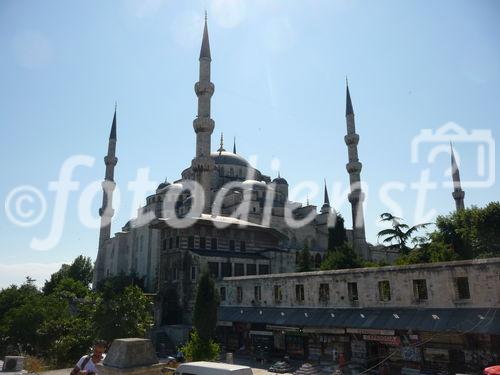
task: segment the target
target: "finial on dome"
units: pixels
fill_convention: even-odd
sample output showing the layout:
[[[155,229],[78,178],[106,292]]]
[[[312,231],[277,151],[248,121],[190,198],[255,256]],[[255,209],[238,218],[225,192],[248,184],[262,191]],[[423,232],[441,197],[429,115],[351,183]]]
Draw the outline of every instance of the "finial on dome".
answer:
[[[217,151],[219,152],[220,155],[223,151],[225,151],[224,147],[223,146],[223,132],[221,132],[220,143],[220,147]]]

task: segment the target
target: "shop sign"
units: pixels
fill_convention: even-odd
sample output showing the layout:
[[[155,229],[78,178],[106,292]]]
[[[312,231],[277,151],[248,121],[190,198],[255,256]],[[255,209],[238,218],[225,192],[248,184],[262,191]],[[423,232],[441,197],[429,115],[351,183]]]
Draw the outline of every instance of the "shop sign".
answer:
[[[345,329],[339,328],[304,328],[303,331],[305,333],[327,334],[343,334],[345,333]]]
[[[401,342],[400,338],[396,336],[374,335],[363,335],[363,339],[366,341],[375,341],[388,345],[398,346],[402,343]]]
[[[297,327],[283,326],[270,325],[266,325],[266,329],[271,330],[278,331],[293,332],[297,332],[301,331],[301,328]]]
[[[346,330],[347,333],[365,334],[368,335],[381,335],[394,336],[396,331],[392,330],[386,330],[368,329],[348,328]]]
[[[251,335],[269,336],[273,336],[273,332],[268,331],[252,330],[248,333]]]
[[[233,322],[229,321],[218,321],[217,324],[217,326],[222,326],[231,327],[233,326]]]

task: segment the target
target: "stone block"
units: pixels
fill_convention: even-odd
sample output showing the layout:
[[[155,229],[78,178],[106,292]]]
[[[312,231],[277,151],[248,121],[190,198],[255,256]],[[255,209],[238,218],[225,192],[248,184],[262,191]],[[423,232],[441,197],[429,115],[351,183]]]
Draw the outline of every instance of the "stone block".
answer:
[[[2,372],[20,372],[23,370],[25,357],[21,356],[6,356],[2,367]]]

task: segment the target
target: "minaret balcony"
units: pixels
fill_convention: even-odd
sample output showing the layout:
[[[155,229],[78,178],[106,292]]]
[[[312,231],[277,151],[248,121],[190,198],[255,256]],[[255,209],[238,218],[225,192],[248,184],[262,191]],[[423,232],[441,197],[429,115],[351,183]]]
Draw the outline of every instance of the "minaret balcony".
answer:
[[[356,145],[358,144],[359,140],[359,135],[355,133],[353,134],[347,134],[344,138],[345,142],[347,146]]]
[[[194,89],[197,96],[209,95],[211,97],[213,94],[215,90],[214,85],[212,82],[201,81],[196,83]]]
[[[362,163],[358,161],[354,161],[356,162],[350,162],[346,164],[346,169],[348,172],[349,173],[360,173],[362,169]]]
[[[193,122],[193,126],[195,133],[203,132],[212,133],[215,126],[214,120],[210,118],[206,117],[197,117]]]

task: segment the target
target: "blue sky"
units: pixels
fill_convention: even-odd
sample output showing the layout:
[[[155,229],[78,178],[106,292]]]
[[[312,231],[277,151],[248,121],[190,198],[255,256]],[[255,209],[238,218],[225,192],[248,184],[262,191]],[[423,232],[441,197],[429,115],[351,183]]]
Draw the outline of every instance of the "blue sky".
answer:
[[[0,104],[1,196],[5,202],[12,189],[29,184],[43,193],[47,203],[47,215],[37,224],[26,228],[14,224],[3,209],[0,218],[0,287],[22,280],[27,273],[41,282],[63,262],[69,262],[81,253],[95,258],[99,230],[83,226],[78,216],[77,204],[86,185],[104,178],[103,162],[115,100],[118,104],[118,161],[115,178],[121,191],[121,203],[112,226],[117,232],[131,215],[133,203],[126,184],[134,179],[139,168],[148,167],[151,180],[178,179],[182,170],[189,165],[196,149],[192,121],[196,113],[196,97],[192,88],[196,81],[204,9],[208,11],[212,59],[212,80],[215,86],[211,112],[216,124],[212,146],[215,151],[221,130],[230,146],[235,135],[239,154],[248,158],[255,154],[259,170],[274,177],[277,158],[281,174],[293,186],[303,181],[328,182],[332,197],[335,184],[347,189],[345,131],[345,78],[348,74],[356,119],[363,180],[368,186],[365,216],[368,240],[376,243],[377,219],[381,212],[394,211],[380,195],[381,188],[394,181],[390,196],[410,225],[416,221],[417,191],[411,187],[425,170],[439,187],[427,193],[424,212],[446,214],[455,208],[450,189],[441,187],[450,156],[441,152],[430,165],[423,160],[412,164],[410,144],[423,128],[435,130],[452,121],[468,132],[478,129],[489,130],[494,141],[500,132],[500,3],[496,1],[380,1],[316,0],[312,1],[214,0],[184,2],[171,0],[75,1],[43,1],[3,0],[0,4]],[[45,238],[50,231],[56,194],[49,190],[49,182],[57,180],[62,163],[72,155],[87,155],[96,159],[92,167],[78,166],[72,178],[80,184],[78,191],[70,192],[61,240],[50,250],[40,251],[29,248],[32,238]],[[478,141],[455,142],[463,179],[476,181]],[[485,187],[466,187],[465,204],[481,206],[498,198],[499,185],[496,178]],[[333,204],[350,222],[350,209],[346,202],[334,199]],[[97,195],[92,207],[95,215],[101,200]],[[38,210],[36,203],[24,202],[26,209]],[[423,155],[434,146],[422,141]],[[321,206],[321,193],[309,200]],[[498,164],[492,170],[498,175]]]

